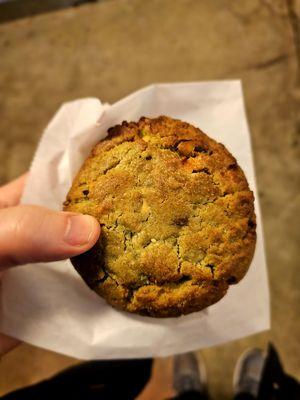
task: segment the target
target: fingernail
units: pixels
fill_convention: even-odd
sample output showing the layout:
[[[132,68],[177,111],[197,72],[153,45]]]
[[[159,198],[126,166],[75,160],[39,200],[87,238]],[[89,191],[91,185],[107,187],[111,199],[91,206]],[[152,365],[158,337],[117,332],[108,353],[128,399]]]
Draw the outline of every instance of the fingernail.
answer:
[[[87,244],[90,240],[93,234],[95,227],[95,223],[94,218],[88,215],[75,215],[68,218],[68,223],[66,231],[64,237],[64,241],[70,245],[75,246],[81,246]]]

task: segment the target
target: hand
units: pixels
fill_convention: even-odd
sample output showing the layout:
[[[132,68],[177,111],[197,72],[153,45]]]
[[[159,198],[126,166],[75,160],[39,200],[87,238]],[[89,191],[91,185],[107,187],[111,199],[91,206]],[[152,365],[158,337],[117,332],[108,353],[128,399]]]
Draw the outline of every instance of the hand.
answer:
[[[0,279],[6,269],[15,266],[28,263],[54,261],[68,258],[77,255],[86,251],[92,247],[98,239],[100,232],[100,227],[96,219],[90,216],[67,212],[59,212],[50,210],[39,206],[23,205],[18,205],[22,194],[27,175],[26,174],[5,186],[0,187]],[[17,340],[0,333],[0,357],[19,343]]]

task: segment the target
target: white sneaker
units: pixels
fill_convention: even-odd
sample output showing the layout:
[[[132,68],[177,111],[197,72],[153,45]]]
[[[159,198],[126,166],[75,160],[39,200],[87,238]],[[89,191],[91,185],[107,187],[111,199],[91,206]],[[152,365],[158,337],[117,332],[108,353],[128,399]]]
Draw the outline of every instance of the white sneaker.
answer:
[[[195,353],[190,352],[183,354],[174,356],[173,371],[173,386],[175,390],[178,395],[189,392],[197,392],[203,394],[207,394],[207,377],[205,365],[203,360],[201,356]]]
[[[266,358],[266,354],[262,350],[254,348],[245,351],[240,357],[235,367],[233,381],[234,393],[235,395],[243,393],[251,395],[255,398],[257,398],[261,380]]]

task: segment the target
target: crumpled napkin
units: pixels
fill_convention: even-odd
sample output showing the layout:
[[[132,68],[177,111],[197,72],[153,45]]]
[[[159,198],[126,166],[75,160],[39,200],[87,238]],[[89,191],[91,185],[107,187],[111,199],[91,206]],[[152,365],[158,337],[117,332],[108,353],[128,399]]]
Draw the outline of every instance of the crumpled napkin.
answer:
[[[256,251],[248,273],[240,283],[230,288],[224,298],[204,311],[177,318],[157,319],[135,315],[115,310],[88,288],[75,271],[69,260],[35,265],[28,265],[10,269],[3,278],[0,330],[26,342],[61,353],[84,359],[138,358],[171,355],[215,345],[243,337],[269,328],[269,297],[259,203],[255,181],[249,131],[245,114],[241,85],[239,81],[214,81],[206,82],[163,84],[152,85],[138,91],[111,105],[102,103],[96,98],[83,99],[63,104],[50,122],[41,139],[32,163],[22,202],[40,205],[59,210],[74,176],[95,143],[105,137],[108,128],[125,120],[137,120],[142,116],[154,117],[163,114],[190,122],[227,147],[237,159],[244,171],[256,198],[257,232],[257,242]]]

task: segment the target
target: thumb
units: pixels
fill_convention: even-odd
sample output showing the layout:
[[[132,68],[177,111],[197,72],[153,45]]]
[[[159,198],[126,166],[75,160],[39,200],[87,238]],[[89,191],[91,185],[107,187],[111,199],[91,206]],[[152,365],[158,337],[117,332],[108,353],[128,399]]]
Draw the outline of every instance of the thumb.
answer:
[[[77,255],[86,251],[92,247],[98,239],[100,232],[100,227],[96,219],[91,216],[73,213],[63,212],[57,212],[37,206],[31,206],[24,205],[13,207],[0,210],[0,270],[10,266],[24,264],[30,262],[53,261],[68,258]]]

